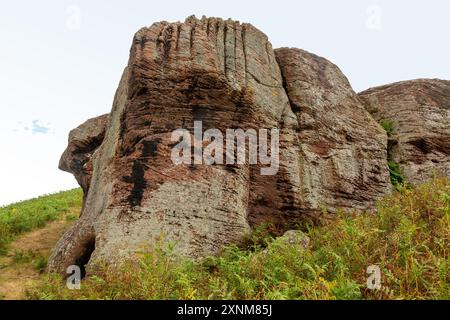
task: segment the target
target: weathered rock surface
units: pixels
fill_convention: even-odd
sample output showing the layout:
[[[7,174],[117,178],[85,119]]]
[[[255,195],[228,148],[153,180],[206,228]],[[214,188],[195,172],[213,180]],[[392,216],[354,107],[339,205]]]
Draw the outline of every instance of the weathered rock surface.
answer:
[[[306,234],[301,231],[297,230],[289,230],[281,237],[277,238],[276,241],[279,241],[287,245],[294,246],[295,246],[300,249],[308,249],[310,246],[310,239]]]
[[[106,129],[109,114],[107,114],[89,120],[70,132],[68,146],[61,157],[59,164],[59,169],[73,174],[79,184],[82,187],[85,197],[88,193],[93,170],[91,158],[96,149],[100,146],[103,141]]]
[[[104,141],[92,158],[93,174],[82,218],[59,242],[49,264],[49,270],[64,271],[67,265],[84,264],[89,260],[94,264],[99,261],[114,262],[161,239],[176,242],[178,251],[191,257],[217,252],[225,244],[238,241],[251,230],[247,218],[250,199],[250,184],[252,173],[248,165],[234,166],[175,166],[170,157],[172,147],[171,134],[175,129],[186,128],[191,130],[195,120],[202,120],[204,129],[215,128],[223,131],[227,128],[267,128],[278,127],[285,117],[292,116],[272,48],[265,35],[251,25],[217,19],[202,19],[188,18],[185,23],[173,23],[161,22],[140,30],[134,37],[129,63],[117,92]]]
[[[434,174],[450,176],[450,81],[418,79],[420,80],[406,81],[370,89],[360,93],[359,97],[363,100],[368,110],[377,121],[392,121],[394,128],[389,149],[389,160],[399,163],[407,181],[414,184],[423,182],[431,178]]]
[[[386,167],[386,157],[387,137],[384,131],[364,108],[348,81],[338,67],[325,59],[299,49],[289,49],[283,48],[275,51],[285,82],[286,90],[293,110],[298,120],[297,137],[299,144],[297,169],[300,173],[301,180],[296,193],[299,197],[297,210],[304,212],[310,211],[315,212],[323,206],[329,210],[336,209],[366,209],[372,205],[377,198],[390,190],[389,176]]]
[[[285,231],[308,217],[315,217],[323,207],[363,209],[371,207],[376,199],[389,190],[386,162],[386,134],[362,106],[342,73],[331,63],[303,51],[284,49],[274,52],[266,36],[251,25],[228,20],[189,17],[184,23],[159,22],[138,31],[133,40],[129,61],[118,88],[101,145],[95,151],[77,152],[78,145],[95,145],[83,142],[99,136],[90,131],[78,139],[72,138],[63,160],[63,168],[74,173],[86,192],[83,213],[76,225],[59,241],[49,262],[49,271],[64,272],[68,265],[93,266],[99,262],[115,263],[161,240],[175,242],[178,253],[194,257],[216,253],[227,244],[239,242],[257,224],[268,221],[276,223]],[[170,158],[174,143],[171,139],[173,131],[180,128],[188,129],[192,137],[194,121],[202,121],[204,130],[215,128],[223,132],[227,129],[280,129],[280,157],[278,174],[271,176],[260,175],[261,165],[175,165]],[[80,171],[77,161],[87,168]]]
[[[286,232],[281,236],[276,238],[268,244],[267,248],[262,251],[262,254],[266,255],[270,253],[277,253],[287,247],[291,248],[299,252],[302,252],[306,250],[310,249],[311,245],[310,244],[310,238],[303,232],[299,230],[290,230]]]

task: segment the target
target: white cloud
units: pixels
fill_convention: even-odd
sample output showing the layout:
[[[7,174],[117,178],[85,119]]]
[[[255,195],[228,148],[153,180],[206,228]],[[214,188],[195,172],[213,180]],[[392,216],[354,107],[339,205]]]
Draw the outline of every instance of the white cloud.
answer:
[[[29,133],[35,135],[45,135],[52,134],[56,133],[52,126],[51,123],[36,119],[28,122],[19,121],[15,127],[12,130],[17,133]]]
[[[45,124],[43,123],[39,120],[33,120],[32,123],[32,130],[31,130],[33,134],[46,134],[50,133],[50,124],[48,123]]]

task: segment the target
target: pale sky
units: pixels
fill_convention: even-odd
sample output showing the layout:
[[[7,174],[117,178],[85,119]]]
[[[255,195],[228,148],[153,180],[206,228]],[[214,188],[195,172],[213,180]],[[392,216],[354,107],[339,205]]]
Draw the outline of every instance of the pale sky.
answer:
[[[198,0],[170,1],[54,0],[28,1],[3,1],[0,5],[0,181],[0,205],[75,187],[75,179],[69,174],[59,171],[57,167],[60,155],[65,149],[69,131],[91,117],[109,112],[122,70],[126,64],[133,34],[140,28],[161,20],[172,21],[183,20],[191,14],[230,18],[251,23],[268,35],[274,47],[288,46],[301,48],[325,57],[338,65],[347,76],[357,92],[373,86],[414,78],[435,78],[450,79],[450,18],[450,2],[443,0],[416,1],[404,0],[282,1],[254,1],[242,0],[214,1]]]

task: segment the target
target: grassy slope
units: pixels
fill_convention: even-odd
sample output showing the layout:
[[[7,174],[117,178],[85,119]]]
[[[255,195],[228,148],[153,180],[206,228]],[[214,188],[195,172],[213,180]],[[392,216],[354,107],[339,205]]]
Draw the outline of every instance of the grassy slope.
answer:
[[[48,222],[56,220],[63,214],[68,212],[72,209],[81,206],[82,193],[81,189],[75,189],[70,191],[62,192],[53,195],[49,195],[3,207],[0,207],[0,255],[6,255],[9,243],[14,240],[17,236],[35,229],[44,227]]]
[[[31,285],[46,279],[42,276],[46,267],[48,258],[52,251],[55,244],[64,233],[74,222],[73,218],[80,212],[75,207],[73,211],[65,214],[59,219],[49,223],[43,228],[38,229],[17,237],[13,242],[8,245],[8,253],[4,256],[0,256],[0,299],[15,300],[23,298],[23,291]]]
[[[337,219],[320,226],[307,228],[312,246],[307,250],[301,250],[264,236],[264,231],[254,235],[252,249],[230,246],[222,255],[195,262],[174,256],[169,248],[157,248],[141,257],[139,265],[128,263],[117,269],[103,268],[101,272],[85,280],[80,291],[69,291],[60,277],[55,275],[48,276],[37,286],[28,291],[27,297],[34,299],[278,299],[449,299],[449,247],[450,179],[437,179],[412,190],[399,186],[399,192],[381,201],[378,206],[378,213],[354,216],[342,213]],[[382,290],[372,291],[366,288],[366,267],[374,264],[380,266],[382,273]],[[27,228],[20,227],[11,229],[20,232]],[[47,207],[46,202],[42,200],[39,207]],[[12,225],[21,226],[20,220]],[[1,210],[11,211],[12,207]]]

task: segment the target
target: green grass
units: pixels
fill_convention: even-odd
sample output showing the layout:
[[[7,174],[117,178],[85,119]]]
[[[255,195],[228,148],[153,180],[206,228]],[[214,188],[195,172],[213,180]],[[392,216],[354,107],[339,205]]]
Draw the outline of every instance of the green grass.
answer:
[[[19,235],[37,228],[42,228],[49,222],[58,219],[64,213],[68,212],[72,208],[81,206],[82,197],[82,193],[81,189],[75,189],[70,191],[62,192],[53,195],[49,195],[3,207],[0,208],[0,255],[5,255],[8,249],[8,244]]]
[[[18,265],[29,264],[37,271],[41,273],[45,271],[47,264],[47,262],[48,258],[41,253],[34,252],[30,250],[26,251],[20,250],[15,250],[12,256],[12,265]]]
[[[341,213],[334,219],[324,222],[319,226],[311,226],[305,229],[311,241],[309,249],[302,249],[279,240],[275,240],[260,230],[251,239],[251,247],[229,246],[220,256],[194,261],[176,256],[171,247],[158,246],[141,256],[137,263],[128,262],[117,268],[102,267],[99,272],[83,281],[81,290],[68,291],[63,280],[59,275],[47,275],[42,283],[28,290],[26,298],[33,299],[449,299],[450,281],[448,269],[449,253],[450,179],[434,179],[433,181],[416,188],[399,187],[396,193],[379,202],[377,212],[357,215]],[[371,265],[378,265],[382,273],[382,290],[369,290],[366,286],[367,277],[366,270]]]

